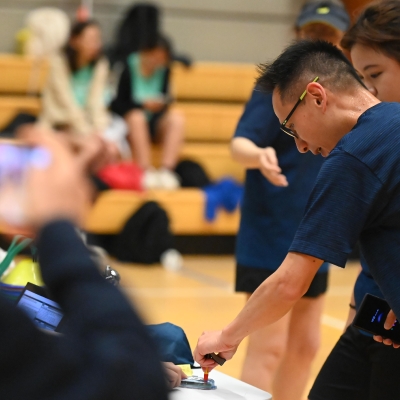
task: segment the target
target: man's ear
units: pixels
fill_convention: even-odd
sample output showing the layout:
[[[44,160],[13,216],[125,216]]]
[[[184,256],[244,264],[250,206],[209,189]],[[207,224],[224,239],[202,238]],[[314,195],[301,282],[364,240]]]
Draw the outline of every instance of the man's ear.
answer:
[[[312,82],[307,85],[307,90],[309,98],[316,106],[324,108],[323,109],[323,111],[325,111],[326,105],[327,95],[325,90],[323,86],[317,82]]]

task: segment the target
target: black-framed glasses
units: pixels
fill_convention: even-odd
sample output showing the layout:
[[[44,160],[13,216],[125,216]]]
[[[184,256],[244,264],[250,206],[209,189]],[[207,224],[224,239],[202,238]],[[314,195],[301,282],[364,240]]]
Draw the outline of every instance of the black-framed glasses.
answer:
[[[296,132],[286,126],[287,123],[295,111],[296,109],[304,98],[307,92],[307,88],[301,95],[291,111],[287,117],[282,123],[280,127],[280,129],[288,135],[294,138],[298,138],[298,136]],[[312,82],[317,82],[319,79],[318,75]]]

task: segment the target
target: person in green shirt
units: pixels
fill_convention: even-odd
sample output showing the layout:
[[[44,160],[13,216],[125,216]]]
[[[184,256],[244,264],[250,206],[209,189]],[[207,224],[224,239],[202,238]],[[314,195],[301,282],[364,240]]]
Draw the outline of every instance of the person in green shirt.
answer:
[[[160,35],[154,44],[146,46],[138,52],[130,54],[127,58],[125,68],[121,76],[116,97],[111,106],[112,110],[119,115],[123,116],[128,125],[129,137],[132,153],[139,166],[144,169],[144,187],[149,188],[161,187],[167,189],[174,189],[179,187],[179,180],[173,171],[176,165],[179,151],[183,142],[184,122],[183,115],[177,110],[168,108],[171,102],[170,91],[170,73],[171,47],[169,41],[164,37]],[[155,142],[162,141],[161,169],[157,170],[151,164],[151,141]]]

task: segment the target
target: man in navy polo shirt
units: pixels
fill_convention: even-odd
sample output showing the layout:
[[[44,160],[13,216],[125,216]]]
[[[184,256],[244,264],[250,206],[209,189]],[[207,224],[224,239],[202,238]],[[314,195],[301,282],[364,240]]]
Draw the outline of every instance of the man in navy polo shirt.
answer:
[[[272,65],[264,67],[257,84],[264,90],[273,92],[273,108],[281,123],[281,130],[294,138],[298,149],[301,153],[311,152],[326,157],[307,205],[305,214],[287,255],[276,273],[270,276],[254,293],[238,316],[221,331],[206,332],[200,337],[194,358],[204,367],[214,367],[216,363],[205,358],[206,353],[216,352],[228,360],[232,357],[243,338],[255,331],[278,320],[290,310],[307,290],[318,269],[324,261],[343,267],[358,239],[364,260],[363,270],[356,282],[354,293],[357,309],[365,293],[372,293],[387,300],[396,315],[400,315],[400,270],[398,258],[400,239],[400,103],[380,103],[364,86],[349,62],[337,48],[326,42],[314,42],[302,41],[287,48]],[[400,391],[400,383],[396,376],[400,366],[400,350],[380,344],[350,326],[341,338],[322,369],[310,394],[310,400],[362,400],[398,399]]]

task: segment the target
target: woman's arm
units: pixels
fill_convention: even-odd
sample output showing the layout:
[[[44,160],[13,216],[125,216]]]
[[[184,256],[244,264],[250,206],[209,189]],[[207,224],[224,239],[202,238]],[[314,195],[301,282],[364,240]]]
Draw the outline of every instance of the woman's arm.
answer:
[[[248,169],[258,169],[261,167],[260,160],[261,155],[264,149],[259,147],[249,139],[242,137],[234,137],[231,142],[230,149],[233,160],[239,163],[243,166]]]
[[[231,154],[233,159],[241,164],[248,169],[260,169],[261,172],[270,183],[276,186],[288,186],[287,180],[280,167],[279,166],[275,149],[272,147],[261,148],[255,145],[251,140],[244,137],[234,137],[231,142]]]
[[[48,83],[43,95],[43,114],[41,118],[45,123],[49,123],[60,122],[70,126],[75,133],[82,135],[88,134],[92,131],[92,127],[86,117],[84,112],[76,103],[72,91],[70,80],[70,73],[66,61],[62,55],[52,57],[51,62]],[[57,117],[62,118],[64,121],[52,121]]]

